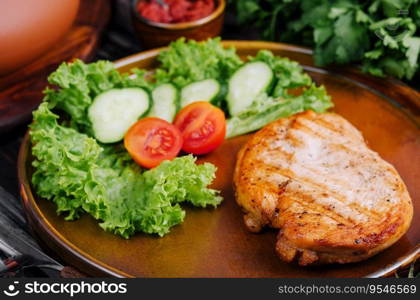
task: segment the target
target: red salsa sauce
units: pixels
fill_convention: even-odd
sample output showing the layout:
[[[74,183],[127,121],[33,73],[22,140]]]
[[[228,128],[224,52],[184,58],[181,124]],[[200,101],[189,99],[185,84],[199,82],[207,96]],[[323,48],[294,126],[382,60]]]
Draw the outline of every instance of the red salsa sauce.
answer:
[[[144,1],[139,1],[137,7],[138,11],[142,17],[155,22],[164,23],[179,23],[195,21],[209,16],[215,9],[215,0],[167,0],[163,1],[168,5],[166,7],[162,6],[155,0],[148,0]]]

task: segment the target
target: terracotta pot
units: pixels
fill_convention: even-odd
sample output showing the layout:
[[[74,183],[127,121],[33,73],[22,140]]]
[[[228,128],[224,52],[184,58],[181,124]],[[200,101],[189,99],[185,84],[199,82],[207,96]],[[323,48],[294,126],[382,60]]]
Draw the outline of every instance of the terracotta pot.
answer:
[[[40,56],[56,43],[68,30],[76,17],[80,0],[0,0],[0,76],[9,73],[29,63]]]
[[[226,4],[225,0],[216,0],[216,8],[213,13],[206,17],[195,21],[173,24],[159,23],[143,18],[139,13],[137,9],[137,3],[144,0],[132,0],[132,7],[133,23],[138,37],[144,48],[151,48],[165,46],[181,37],[186,37],[187,39],[204,40],[220,35],[222,29],[224,18],[224,13]]]

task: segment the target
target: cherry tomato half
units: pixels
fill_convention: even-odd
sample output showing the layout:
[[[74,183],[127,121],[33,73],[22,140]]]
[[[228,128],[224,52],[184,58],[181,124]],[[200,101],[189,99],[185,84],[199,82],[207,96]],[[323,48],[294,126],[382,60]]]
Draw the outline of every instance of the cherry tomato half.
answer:
[[[174,122],[175,126],[178,127],[182,134],[183,140],[182,150],[186,152],[199,155],[209,153],[221,145],[224,140],[226,131],[226,121],[223,111],[207,102],[195,102],[183,108],[177,115]]]
[[[162,119],[149,117],[138,121],[128,130],[124,138],[124,144],[131,157],[140,165],[147,168],[152,168],[158,165],[165,160],[170,160],[176,157],[180,151],[182,146],[182,136],[178,128]]]

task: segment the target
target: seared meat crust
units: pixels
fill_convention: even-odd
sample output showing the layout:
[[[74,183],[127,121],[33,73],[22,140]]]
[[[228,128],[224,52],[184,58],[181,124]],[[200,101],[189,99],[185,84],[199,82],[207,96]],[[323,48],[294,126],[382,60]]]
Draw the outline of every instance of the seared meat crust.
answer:
[[[319,114],[310,111],[275,121],[256,133],[239,152],[235,170],[234,181],[237,203],[243,208],[246,227],[253,232],[258,232],[265,226],[280,229],[276,246],[276,250],[282,260],[289,262],[296,260],[301,265],[357,262],[368,258],[393,244],[408,230],[413,214],[413,206],[405,185],[394,167],[385,161],[375,152],[369,149],[360,132],[341,116],[331,113]]]

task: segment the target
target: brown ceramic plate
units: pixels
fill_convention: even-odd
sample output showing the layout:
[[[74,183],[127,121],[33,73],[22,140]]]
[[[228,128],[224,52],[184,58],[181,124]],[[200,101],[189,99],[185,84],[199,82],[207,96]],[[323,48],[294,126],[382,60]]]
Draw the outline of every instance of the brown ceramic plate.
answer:
[[[0,133],[6,133],[14,127],[26,122],[30,121],[32,111],[38,106],[43,97],[43,91],[47,84],[47,78],[50,73],[56,69],[61,62],[68,61],[78,58],[84,61],[88,61],[92,59],[98,44],[101,35],[109,19],[110,15],[111,5],[110,1],[96,0],[80,0],[80,4],[76,19],[73,25],[67,33],[57,42],[40,56],[30,63],[25,66],[5,75],[0,76]],[[42,31],[40,27],[35,29],[38,35],[32,35],[30,39],[40,40],[44,36],[48,36],[52,33],[45,31],[49,27],[45,27]],[[14,3],[20,7],[25,4],[27,14],[32,12],[27,1],[20,0]],[[31,1],[41,7],[37,10],[48,14],[48,10],[40,6],[49,4],[45,1]],[[25,51],[35,47],[38,43],[32,47],[20,46]],[[68,9],[64,9],[64,16],[72,12]],[[38,22],[39,17],[35,16],[33,22]],[[7,4],[7,2],[12,3],[14,1],[0,1]],[[8,18],[4,18],[6,22],[10,23]],[[54,1],[48,1],[58,3],[61,8],[61,3]],[[52,15],[51,18],[56,18],[56,15]],[[42,44],[47,43],[43,40]],[[17,52],[16,57],[20,55]],[[70,6],[71,2],[67,1]]]
[[[420,199],[420,98],[419,93],[396,81],[373,78],[351,70],[326,70],[313,67],[311,51],[283,44],[259,42],[224,42],[226,46],[235,46],[242,57],[255,54],[259,49],[268,49],[277,54],[299,61],[318,84],[325,84],[336,106],[334,110],[346,118],[362,131],[371,148],[396,167],[407,185],[413,201],[415,213],[410,229],[396,244],[367,261],[352,264],[307,268],[281,262],[276,255],[274,248],[277,230],[267,230],[260,234],[249,233],[243,224],[241,211],[235,202],[232,186],[232,175],[237,151],[249,136],[244,136],[227,141],[216,151],[199,160],[213,162],[218,168],[216,180],[213,187],[221,190],[225,200],[218,209],[195,209],[188,207],[185,222],[173,228],[171,233],[162,238],[138,233],[128,241],[103,231],[95,220],[87,215],[75,222],[67,222],[60,216],[56,215],[54,203],[38,197],[31,189],[30,180],[32,171],[29,140],[27,136],[22,145],[19,158],[19,175],[24,205],[30,224],[41,240],[68,263],[91,275],[105,275],[126,277],[356,277],[367,276],[376,277],[388,275],[418,257],[420,253],[420,233],[419,229]],[[153,69],[156,63],[158,49],[141,53],[118,61],[115,65],[122,71],[128,71],[134,67]]]

